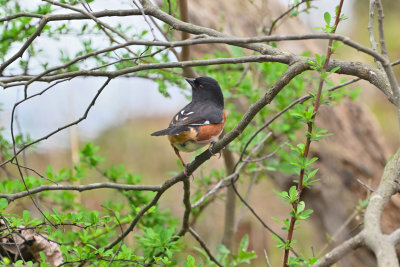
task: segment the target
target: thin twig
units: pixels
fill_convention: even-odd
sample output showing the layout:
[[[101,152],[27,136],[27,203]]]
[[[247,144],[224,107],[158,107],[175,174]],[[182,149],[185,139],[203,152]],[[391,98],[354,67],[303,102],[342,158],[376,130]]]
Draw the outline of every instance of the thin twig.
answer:
[[[387,57],[388,57],[388,53],[387,52],[385,39],[384,34],[384,30],[383,21],[384,17],[383,8],[381,0],[375,0],[375,4],[377,8],[378,14],[378,23],[379,37],[381,52],[381,54]]]
[[[273,30],[275,26],[278,22],[280,20],[290,13],[290,12],[298,7],[304,3],[307,3],[315,0],[303,0],[298,3],[292,6],[287,10],[284,12],[279,16],[272,22],[267,34],[267,35],[271,35]]]
[[[206,244],[197,233],[193,228],[189,227],[189,231],[192,236],[198,241],[200,245],[204,250],[208,256],[211,261],[212,261],[218,266],[222,267],[223,265],[220,263],[218,261],[212,254],[210,250],[207,246]]]
[[[377,52],[378,51],[377,47],[377,43],[375,38],[374,27],[374,23],[375,11],[374,13],[375,0],[370,0],[369,7],[369,13],[368,30],[371,47],[373,50],[373,51]],[[375,61],[379,69],[383,70],[383,67],[381,62],[375,59]]]
[[[356,181],[366,188],[368,190],[371,192],[372,192],[376,191],[370,187],[370,186],[364,183],[359,179],[357,177]]]
[[[183,181],[184,189],[184,196],[183,201],[185,208],[185,209],[182,221],[182,225],[180,230],[177,235],[179,236],[183,236],[188,231],[189,227],[189,218],[191,210],[190,195],[190,181],[189,177],[186,177]]]
[[[264,254],[266,261],[268,267],[272,267],[271,266],[268,255],[266,249],[264,249]]]
[[[56,2],[52,0],[41,0],[49,3],[51,4],[75,11],[80,13],[86,16],[94,21],[98,24],[104,27],[112,32],[116,34],[120,37],[126,41],[130,41],[131,39],[121,32],[112,27],[106,23],[105,23],[101,21],[92,13],[87,12],[69,5],[58,2]]]
[[[158,40],[156,36],[153,28],[150,22],[151,21],[148,21],[147,17],[144,10],[143,9],[139,4],[137,4],[135,0],[132,0],[132,3],[139,9],[142,14],[143,17],[145,21],[149,27],[153,37],[153,40]]]
[[[254,172],[254,173],[251,180],[249,184],[244,198],[246,202],[247,201],[248,201],[251,191],[254,185],[258,178],[258,172]],[[247,208],[243,206],[240,211],[238,216],[234,224],[234,232],[236,232],[240,223],[240,222],[244,215],[246,209]]]

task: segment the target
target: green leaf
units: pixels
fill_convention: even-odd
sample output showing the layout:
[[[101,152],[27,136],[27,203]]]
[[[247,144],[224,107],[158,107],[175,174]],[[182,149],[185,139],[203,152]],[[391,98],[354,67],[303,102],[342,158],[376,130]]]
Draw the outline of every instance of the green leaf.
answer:
[[[0,201],[0,211],[3,211],[6,207],[7,209],[8,203],[8,202],[5,198],[1,198]]]
[[[246,251],[248,247],[249,239],[248,235],[244,235],[240,243],[239,247],[239,251],[241,250]]]
[[[277,245],[278,248],[283,248],[285,247],[285,243],[277,236],[274,234],[272,234],[273,238],[277,241],[278,244]]]
[[[319,168],[315,169],[309,173],[308,173],[307,177],[310,178],[314,177],[316,173],[317,173],[319,169],[317,169]]]
[[[295,202],[297,199],[297,188],[296,186],[292,186],[289,190],[289,196],[291,203]]]
[[[299,213],[303,212],[304,208],[305,208],[305,204],[304,201],[300,201],[297,207],[297,214],[301,214]]]
[[[183,263],[183,267],[196,267],[195,262],[195,258],[194,260],[193,256],[189,255],[187,257],[187,261]]]
[[[30,220],[30,212],[28,210],[24,210],[23,213],[23,218],[25,223],[28,223]]]
[[[331,16],[329,12],[325,12],[324,15],[324,19],[327,25],[330,25],[331,20]]]

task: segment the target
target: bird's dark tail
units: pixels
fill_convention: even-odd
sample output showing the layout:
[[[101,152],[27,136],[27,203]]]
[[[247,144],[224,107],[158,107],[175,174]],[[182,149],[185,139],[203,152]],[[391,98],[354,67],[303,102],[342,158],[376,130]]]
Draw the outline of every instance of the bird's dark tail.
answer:
[[[155,132],[152,133],[151,136],[160,136],[169,135],[173,136],[178,135],[182,132],[184,131],[188,131],[190,130],[188,126],[181,126],[179,127],[173,127],[162,130]]]

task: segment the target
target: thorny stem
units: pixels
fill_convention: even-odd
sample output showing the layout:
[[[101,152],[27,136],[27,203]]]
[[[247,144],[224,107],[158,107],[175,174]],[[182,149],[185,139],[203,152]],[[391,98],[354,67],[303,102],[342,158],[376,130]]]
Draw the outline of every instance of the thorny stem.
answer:
[[[312,133],[313,129],[313,122],[314,122],[320,105],[320,101],[324,80],[321,76],[319,83],[319,85],[314,105],[314,114],[312,117],[311,121],[307,122],[307,128],[308,133]],[[302,193],[304,188],[303,183],[304,176],[305,172],[305,167],[300,170],[299,180],[297,186],[297,199],[292,205],[294,211],[296,211],[301,198]],[[297,219],[292,215],[288,232],[286,244],[291,244],[293,237],[294,227]],[[329,61],[331,56],[333,52],[331,48],[334,40],[329,40],[327,52],[326,59],[323,66],[324,70],[328,70]],[[341,0],[338,7],[333,32],[334,34],[340,21],[341,10],[343,5],[344,0]],[[306,145],[303,153],[302,158],[307,158],[309,153],[311,142],[311,136],[307,135]],[[289,257],[290,246],[286,246],[285,250],[283,263],[283,267],[289,266],[287,265]]]

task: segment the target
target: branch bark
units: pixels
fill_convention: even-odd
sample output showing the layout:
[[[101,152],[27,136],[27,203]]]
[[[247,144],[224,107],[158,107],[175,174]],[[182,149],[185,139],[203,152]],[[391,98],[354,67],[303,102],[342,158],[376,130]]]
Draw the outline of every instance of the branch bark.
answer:
[[[396,181],[400,176],[400,172],[399,168],[400,164],[400,151],[399,149],[390,162],[386,166],[380,183],[378,188],[371,196],[364,217],[365,241],[366,245],[374,252],[378,262],[378,266],[382,267],[387,266],[399,266],[399,263],[396,254],[395,248],[388,235],[382,234],[381,223],[381,219],[383,211],[391,196],[397,192],[397,186]]]
[[[59,191],[63,190],[70,191],[77,191],[81,192],[90,190],[106,188],[124,190],[147,191],[151,191],[156,192],[160,190],[162,186],[155,186],[122,184],[105,182],[106,183],[96,183],[85,185],[44,185],[31,189],[29,191],[24,191],[12,194],[0,194],[0,198],[5,198],[9,203],[13,201],[27,196],[30,194],[36,194],[47,191]]]

